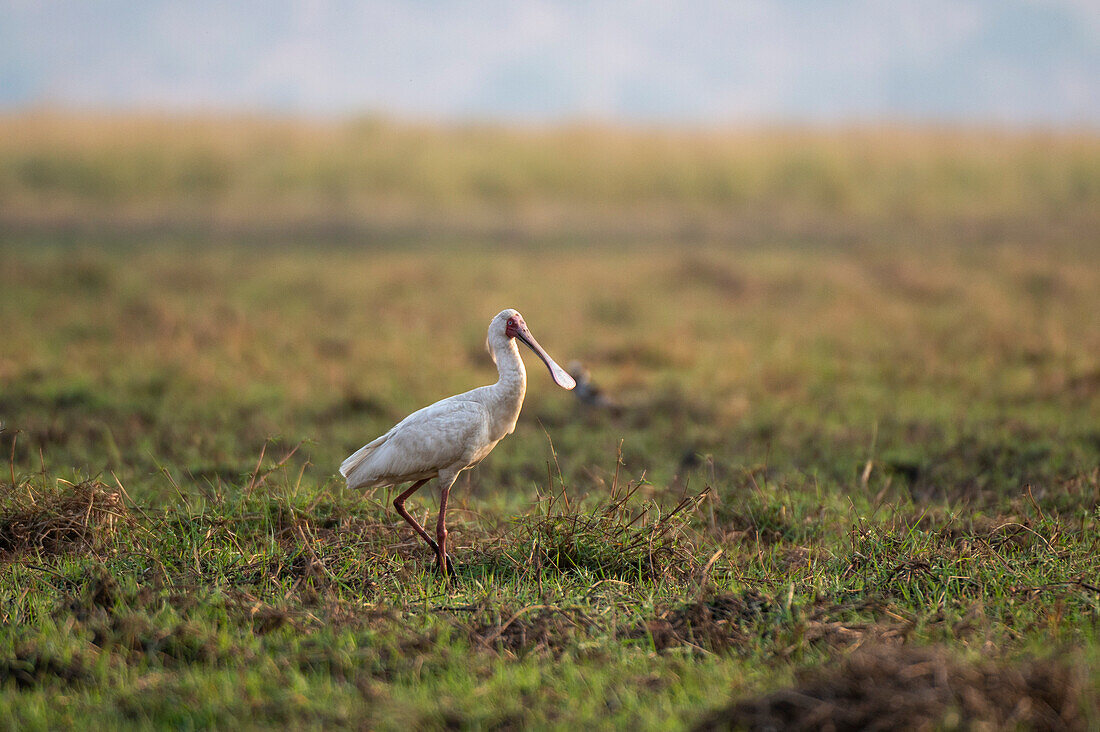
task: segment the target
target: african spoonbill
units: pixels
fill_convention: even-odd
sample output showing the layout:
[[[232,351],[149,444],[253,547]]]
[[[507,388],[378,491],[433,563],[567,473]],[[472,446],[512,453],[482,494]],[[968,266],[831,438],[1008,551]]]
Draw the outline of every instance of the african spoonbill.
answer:
[[[447,552],[445,519],[449,490],[460,473],[484,459],[501,439],[514,431],[526,391],[526,372],[516,341],[522,341],[544,361],[555,383],[568,390],[577,385],[574,379],[557,364],[536,341],[519,313],[513,309],[506,309],[494,317],[488,328],[487,346],[499,372],[499,381],[437,402],[411,414],[383,435],[362,447],[343,462],[339,469],[349,488],[371,488],[413,482],[410,487],[394,499],[395,510],[435,552],[440,569],[447,575],[453,574],[453,566]],[[406,511],[404,502],[433,477],[438,477],[441,489],[440,506],[435,539]]]

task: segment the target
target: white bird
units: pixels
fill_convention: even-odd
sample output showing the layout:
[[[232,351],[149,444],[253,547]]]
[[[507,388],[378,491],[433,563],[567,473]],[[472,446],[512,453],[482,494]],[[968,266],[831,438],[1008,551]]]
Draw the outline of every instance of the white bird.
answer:
[[[434,551],[441,571],[448,575],[453,574],[453,566],[447,552],[445,519],[449,490],[460,473],[484,459],[501,439],[514,431],[526,391],[526,371],[516,343],[517,338],[532,349],[546,364],[555,383],[568,390],[577,385],[574,379],[559,366],[535,340],[520,314],[515,309],[506,309],[494,317],[489,326],[486,345],[498,369],[499,377],[496,383],[444,399],[411,414],[383,435],[362,447],[343,462],[339,469],[349,488],[372,488],[416,481],[393,501],[394,507],[402,517]],[[438,477],[441,490],[440,507],[435,540],[404,508],[405,500],[433,477]]]

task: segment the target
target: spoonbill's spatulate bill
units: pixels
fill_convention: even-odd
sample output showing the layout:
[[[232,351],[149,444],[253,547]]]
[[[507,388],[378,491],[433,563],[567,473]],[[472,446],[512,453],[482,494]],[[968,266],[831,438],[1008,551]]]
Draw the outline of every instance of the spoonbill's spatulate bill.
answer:
[[[414,482],[394,500],[395,509],[433,550],[442,571],[453,574],[453,567],[446,551],[445,516],[449,491],[460,472],[480,462],[504,436],[514,431],[526,390],[526,371],[515,341],[521,341],[535,352],[547,366],[555,383],[566,389],[573,389],[577,382],[546,353],[534,338],[520,314],[515,309],[507,309],[495,316],[489,325],[487,346],[500,374],[497,382],[442,400],[411,414],[386,433],[359,449],[342,463],[340,470],[350,488],[368,488]],[[435,540],[404,508],[405,500],[433,477],[438,477],[441,490],[440,508]]]

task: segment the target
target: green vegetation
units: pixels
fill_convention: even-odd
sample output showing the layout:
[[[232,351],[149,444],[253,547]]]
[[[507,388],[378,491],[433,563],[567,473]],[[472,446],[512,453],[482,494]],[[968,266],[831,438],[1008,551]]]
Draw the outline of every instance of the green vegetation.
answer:
[[[416,128],[378,121],[329,126],[253,121],[82,120],[4,119],[0,143],[0,698],[8,728],[199,726],[526,727],[630,726],[652,729],[833,722],[1090,728],[1100,723],[1100,144],[1095,137],[930,132],[700,133]],[[392,492],[349,493],[335,474],[339,460],[415,408],[495,378],[483,341],[490,317],[514,305],[555,359],[580,359],[618,408],[590,409],[558,389],[531,360],[528,398],[516,432],[455,485],[450,521],[459,577],[449,586],[434,573],[430,555],[389,507]],[[428,487],[407,504],[421,518],[437,501]]]

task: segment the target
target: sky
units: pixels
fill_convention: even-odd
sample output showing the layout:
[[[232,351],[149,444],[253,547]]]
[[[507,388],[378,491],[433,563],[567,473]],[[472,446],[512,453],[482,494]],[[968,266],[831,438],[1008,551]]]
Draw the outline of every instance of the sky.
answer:
[[[0,0],[0,110],[50,106],[104,109],[259,112],[314,116],[387,114],[401,117],[549,122],[580,119],[631,123],[836,122],[894,121],[996,123],[1010,126],[1100,126],[1100,0],[820,0],[647,0],[611,2],[596,0],[389,0],[217,1]]]

